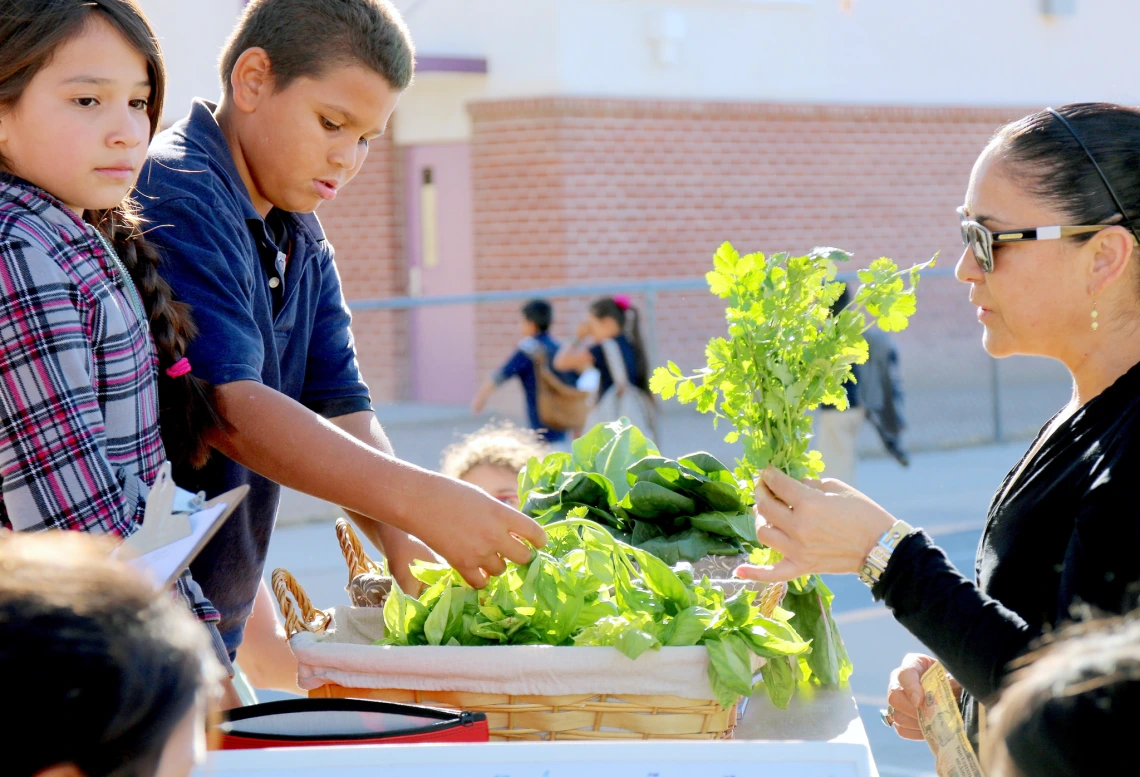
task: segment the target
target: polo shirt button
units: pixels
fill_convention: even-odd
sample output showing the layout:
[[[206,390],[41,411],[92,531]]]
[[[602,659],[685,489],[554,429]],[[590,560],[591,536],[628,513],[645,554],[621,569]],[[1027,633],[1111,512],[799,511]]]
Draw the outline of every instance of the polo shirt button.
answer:
[[[280,279],[276,277],[269,279],[269,284],[270,288],[275,289],[279,287],[280,283]]]

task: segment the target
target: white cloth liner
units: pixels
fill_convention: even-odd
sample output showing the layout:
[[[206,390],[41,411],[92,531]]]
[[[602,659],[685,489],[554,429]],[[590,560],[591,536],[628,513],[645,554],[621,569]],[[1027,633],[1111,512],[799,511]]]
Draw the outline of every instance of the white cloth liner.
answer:
[[[701,700],[714,698],[708,678],[708,655],[704,646],[664,648],[644,653],[634,662],[613,647],[500,646],[477,647],[382,647],[373,645],[363,634],[376,634],[373,621],[382,617],[379,610],[353,608],[343,611],[344,629],[337,630],[337,610],[332,611],[333,621],[326,634],[299,633],[289,641],[299,663],[299,687],[309,691],[328,683],[351,688],[421,690],[544,696],[596,694],[664,695]]]

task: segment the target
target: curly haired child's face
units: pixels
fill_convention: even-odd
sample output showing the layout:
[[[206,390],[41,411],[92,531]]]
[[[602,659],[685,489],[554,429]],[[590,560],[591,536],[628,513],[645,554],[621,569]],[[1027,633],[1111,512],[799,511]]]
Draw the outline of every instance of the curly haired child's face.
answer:
[[[145,158],[150,135],[150,120],[146,110],[151,92],[146,59],[108,22],[94,15],[82,33],[57,48],[50,62],[34,76],[12,110],[0,116],[0,153],[7,162],[8,171],[51,193],[77,213],[90,209],[107,209],[119,205],[133,187]]]
[[[507,467],[490,464],[479,464],[463,475],[460,479],[482,489],[496,499],[516,509],[520,507],[518,497],[518,474]]]

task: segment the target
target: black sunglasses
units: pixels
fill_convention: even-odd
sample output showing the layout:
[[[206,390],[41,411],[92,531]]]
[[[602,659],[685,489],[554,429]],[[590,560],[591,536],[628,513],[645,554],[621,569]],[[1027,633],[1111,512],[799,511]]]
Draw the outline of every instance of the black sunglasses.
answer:
[[[992,272],[994,267],[993,250],[994,244],[1056,239],[1100,231],[1111,226],[1124,226],[1131,232],[1136,240],[1140,243],[1140,235],[1130,221],[1125,210],[1110,183],[1086,145],[1065,117],[1051,107],[1046,110],[1063,125],[1078,143],[1094,167],[1109,193],[1123,220],[1117,225],[1051,226],[993,232],[967,216],[964,205],[958,208],[963,245],[971,251],[980,268],[986,273]]]
[[[993,246],[997,244],[1056,239],[1100,231],[1111,225],[1063,226],[1058,225],[1014,230],[992,231],[978,222],[970,219],[965,210],[965,205],[957,209],[960,219],[961,235],[964,247],[970,249],[980,268],[986,273],[992,272],[994,267]]]

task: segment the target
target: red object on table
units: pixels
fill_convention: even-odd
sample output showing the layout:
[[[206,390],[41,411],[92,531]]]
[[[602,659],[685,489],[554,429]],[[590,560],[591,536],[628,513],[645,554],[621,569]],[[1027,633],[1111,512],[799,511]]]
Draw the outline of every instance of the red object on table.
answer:
[[[391,744],[489,742],[489,728],[483,713],[454,712],[427,707],[357,699],[296,699],[248,706],[228,711],[216,729],[220,750],[235,750],[267,748]]]

